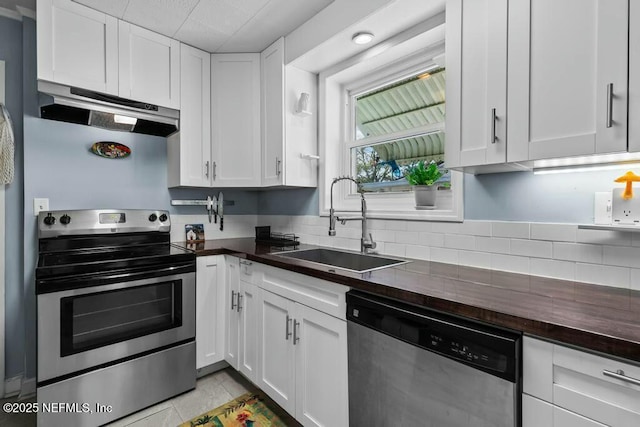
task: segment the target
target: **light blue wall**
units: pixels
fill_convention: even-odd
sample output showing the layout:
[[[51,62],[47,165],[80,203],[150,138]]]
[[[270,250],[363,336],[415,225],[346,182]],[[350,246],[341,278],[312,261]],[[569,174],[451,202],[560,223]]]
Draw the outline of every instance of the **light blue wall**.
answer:
[[[5,346],[6,352],[5,369],[6,377],[13,377],[23,372],[24,366],[24,314],[22,302],[23,297],[22,274],[22,216],[22,201],[23,183],[22,179],[23,139],[23,122],[22,118],[23,104],[22,84],[23,74],[23,58],[22,25],[20,21],[0,17],[0,59],[5,61],[6,70],[5,83],[6,94],[5,101],[13,121],[15,138],[15,177],[13,182],[5,187],[5,283]]]
[[[612,182],[615,178],[623,174],[626,170],[612,170],[614,171],[578,172],[566,174],[535,175],[531,172],[514,172],[474,176],[465,174],[465,191],[464,195],[465,211],[464,219],[570,223],[594,223],[594,193],[608,191],[622,185]]]
[[[260,214],[265,215],[318,215],[319,211],[319,207],[318,190],[314,188],[302,188],[298,189],[272,190],[262,191],[258,193],[258,209]]]

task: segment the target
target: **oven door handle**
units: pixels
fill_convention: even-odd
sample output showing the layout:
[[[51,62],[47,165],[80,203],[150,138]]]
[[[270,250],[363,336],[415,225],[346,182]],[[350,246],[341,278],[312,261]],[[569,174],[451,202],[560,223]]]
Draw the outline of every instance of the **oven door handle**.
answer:
[[[179,265],[150,269],[145,269],[142,271],[122,271],[107,275],[101,274],[97,274],[66,276],[49,279],[41,279],[37,281],[36,288],[36,294],[43,294],[85,288],[93,288],[104,285],[113,284],[121,284],[130,282],[144,280],[153,283],[166,280],[167,276],[174,276],[195,273],[195,267],[192,262],[188,264]],[[151,279],[159,279],[155,281]]]
[[[68,296],[75,296],[100,292],[154,284],[182,280],[183,285],[195,284],[195,273],[184,273],[172,274],[176,268],[174,267],[169,267],[163,270],[164,274],[158,276],[137,278],[143,274],[131,274],[115,275],[109,276],[109,279],[113,279],[113,283],[85,286],[87,285],[75,286],[67,285],[64,290],[57,288],[55,290],[46,292],[40,292],[39,295],[45,296],[49,294],[55,294],[55,298],[60,298]],[[76,278],[68,278],[70,279],[67,284]],[[87,282],[79,280],[82,284]]]

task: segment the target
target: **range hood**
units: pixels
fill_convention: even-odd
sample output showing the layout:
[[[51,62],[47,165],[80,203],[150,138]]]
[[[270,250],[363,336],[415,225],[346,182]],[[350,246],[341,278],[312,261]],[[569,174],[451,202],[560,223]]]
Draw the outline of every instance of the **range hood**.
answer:
[[[38,91],[50,96],[45,104],[40,107],[41,118],[99,127],[106,129],[146,134],[166,137],[176,132],[179,127],[179,111],[155,105],[135,101],[78,88],[38,80]]]

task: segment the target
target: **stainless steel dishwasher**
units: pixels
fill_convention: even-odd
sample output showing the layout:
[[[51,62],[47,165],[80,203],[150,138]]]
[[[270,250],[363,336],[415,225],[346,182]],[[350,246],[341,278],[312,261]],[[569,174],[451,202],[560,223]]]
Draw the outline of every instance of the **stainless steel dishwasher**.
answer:
[[[350,291],[347,295],[350,427],[395,426],[444,427],[517,427],[521,425],[521,334],[497,328],[358,291]]]

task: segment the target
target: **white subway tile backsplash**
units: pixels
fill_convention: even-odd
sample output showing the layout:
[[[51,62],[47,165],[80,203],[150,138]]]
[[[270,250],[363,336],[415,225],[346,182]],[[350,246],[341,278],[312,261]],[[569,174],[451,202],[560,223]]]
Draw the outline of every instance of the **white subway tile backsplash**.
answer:
[[[446,234],[444,237],[444,246],[447,248],[469,250],[475,250],[475,241],[476,237],[474,236],[458,234]]]
[[[629,288],[630,284],[630,269],[625,267],[606,266],[599,264],[592,264],[576,263],[576,281],[624,288]]]
[[[575,261],[596,264],[603,262],[603,247],[600,245],[574,243],[558,242],[553,242],[553,258],[558,260]]]
[[[402,244],[387,242],[385,242],[385,251],[384,253],[388,255],[402,257],[406,257],[406,245]]]
[[[444,235],[438,233],[420,232],[420,244],[423,245],[433,247],[444,247]]]
[[[526,257],[508,255],[496,254],[491,254],[491,268],[493,269],[516,273],[529,274],[530,268],[530,259]]]
[[[564,224],[555,224],[533,223],[531,226],[531,234],[530,239],[535,240],[559,241],[570,242],[576,242],[577,227],[576,225]]]
[[[576,234],[576,241],[580,243],[588,243],[606,245],[627,246],[631,245],[631,232],[610,231],[604,230],[581,229],[577,229]]]
[[[432,249],[430,255],[431,261],[458,265],[459,261],[458,250],[441,248]]]
[[[576,264],[573,262],[536,258],[530,258],[530,274],[537,276],[548,277],[567,280],[574,280],[575,276]]]
[[[491,268],[491,255],[490,253],[471,251],[463,250],[458,251],[459,263],[461,265],[487,269]]]
[[[409,244],[405,246],[406,248],[405,256],[408,258],[426,260],[430,260],[430,248],[426,246],[413,245]]]
[[[476,237],[476,250],[484,252],[497,253],[508,254],[511,252],[510,247],[510,239],[504,238]]]
[[[529,239],[530,235],[530,223],[514,222],[491,222],[491,228],[492,232],[491,236],[496,237],[516,238]]]
[[[634,290],[640,291],[640,269],[636,268],[632,268],[630,272],[630,288]]]
[[[498,221],[468,221],[456,223],[386,220],[376,219],[369,221],[369,228],[377,245],[376,252],[382,254],[519,273],[612,286],[640,289],[640,234],[595,230],[583,230],[569,224],[550,224]],[[228,228],[225,220],[225,233],[220,233],[214,225],[204,228],[208,238],[217,238],[253,236],[253,226],[257,224],[277,226],[274,231],[297,232],[302,242],[359,251],[361,224],[355,221],[337,225],[337,237],[327,237],[328,218],[311,215],[299,217],[276,216],[236,216],[235,225]],[[180,216],[173,222],[183,230],[185,223],[201,223],[205,217],[201,215]],[[183,240],[182,231],[173,233],[172,240]],[[174,235],[180,234],[179,239],[173,239]]]
[[[428,232],[432,231],[432,223],[430,222],[418,221],[410,221],[408,222],[407,223],[407,231],[412,232]]]
[[[603,246],[603,263],[607,265],[640,268],[640,248],[635,247],[607,246]]]
[[[388,230],[406,231],[407,227],[407,221],[397,220],[385,220],[384,223],[384,228]]]
[[[395,232],[391,230],[370,230],[371,233],[374,241],[396,242],[396,232]]]
[[[395,242],[399,243],[416,245],[420,243],[420,235],[418,232],[400,231],[395,231]]]
[[[550,242],[533,240],[513,239],[511,241],[511,253],[515,255],[544,258],[552,258],[552,243]]]

